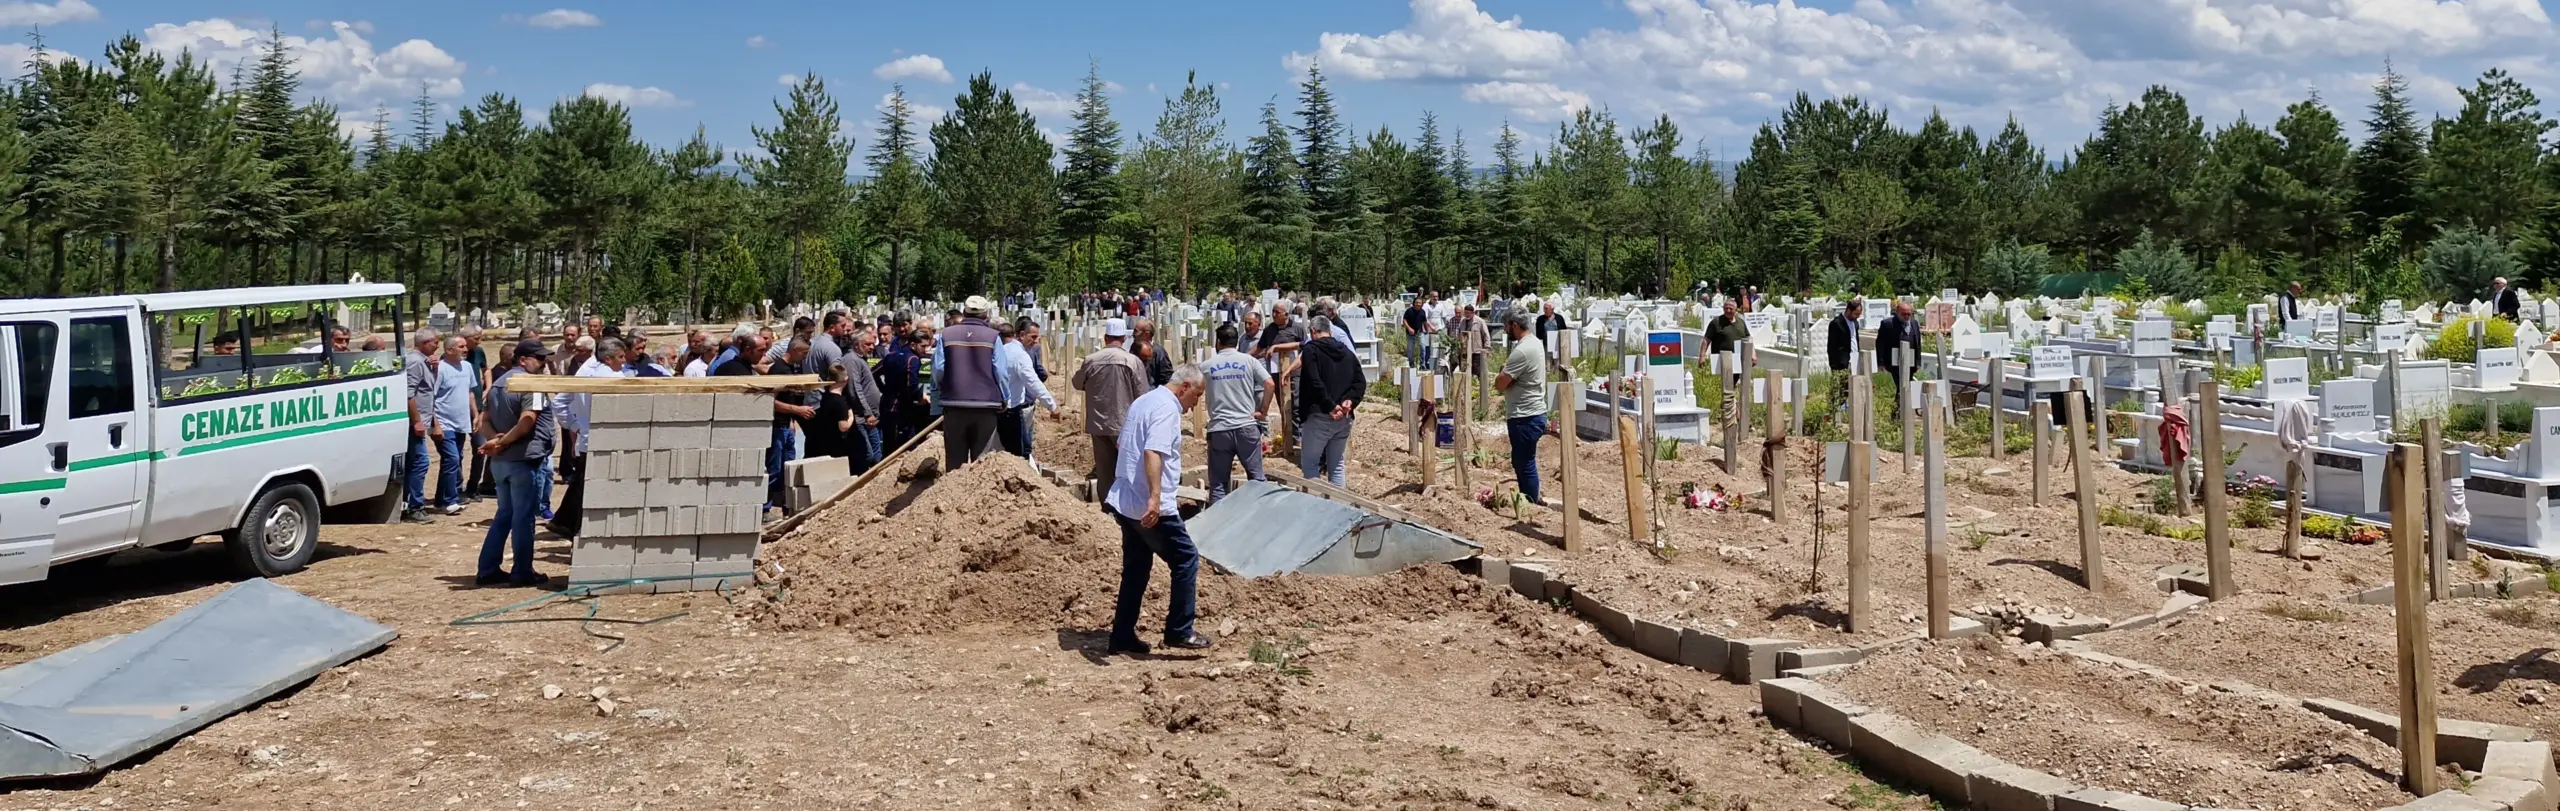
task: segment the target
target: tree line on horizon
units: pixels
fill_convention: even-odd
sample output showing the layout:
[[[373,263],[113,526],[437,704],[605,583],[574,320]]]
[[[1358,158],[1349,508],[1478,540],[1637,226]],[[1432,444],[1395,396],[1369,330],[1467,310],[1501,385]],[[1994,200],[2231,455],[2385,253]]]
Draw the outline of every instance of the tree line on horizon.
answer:
[[[1357,129],[1340,114],[1320,68],[1310,67],[1290,98],[1262,102],[1255,125],[1229,134],[1221,93],[1194,73],[1145,132],[1124,135],[1097,64],[1089,67],[1062,145],[987,72],[970,77],[945,116],[926,122],[899,87],[872,121],[848,123],[819,75],[803,75],[752,130],[756,149],[734,154],[702,133],[670,148],[639,141],[623,104],[586,95],[555,101],[535,124],[517,99],[493,92],[451,113],[422,92],[403,135],[378,108],[368,138],[343,135],[333,104],[305,102],[283,37],[272,31],[257,58],[225,76],[191,54],[159,54],[127,35],[93,61],[58,60],[39,47],[19,79],[0,88],[0,289],[25,297],[372,279],[408,283],[412,298],[494,308],[545,299],[610,311],[642,305],[714,317],[755,302],[1144,287],[1391,291],[1483,285],[1512,293],[1561,285],[1675,295],[1703,286],[1878,295],[1955,287],[2014,295],[2099,290],[2182,296],[2256,296],[2291,281],[2379,298],[2477,294],[2494,275],[2533,284],[2560,276],[2560,153],[2534,91],[2499,69],[2481,75],[2455,116],[2420,122],[2403,79],[2386,64],[2355,143],[2318,93],[2287,107],[2270,129],[2243,118],[2211,129],[2167,86],[2107,109],[2080,145],[2048,153],[2013,119],[1989,138],[1933,113],[1911,129],[1864,99],[1795,97],[1725,172],[1667,116],[1629,126],[1604,109],[1575,110],[1536,151],[1507,123],[1480,160],[1464,133],[1424,111],[1411,128]]]

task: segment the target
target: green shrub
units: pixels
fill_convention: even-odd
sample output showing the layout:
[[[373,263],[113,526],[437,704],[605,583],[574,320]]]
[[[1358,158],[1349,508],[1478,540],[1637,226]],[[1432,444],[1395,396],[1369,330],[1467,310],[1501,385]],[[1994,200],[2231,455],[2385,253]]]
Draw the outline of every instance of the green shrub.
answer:
[[[2233,514],[2233,522],[2239,526],[2252,529],[2267,528],[2275,525],[2277,521],[2269,499],[2256,496],[2243,497]]]
[[[2426,355],[2431,359],[2472,362],[2480,348],[2514,347],[2515,324],[2501,319],[2486,319],[2486,347],[2473,346],[2469,324],[2482,320],[2480,316],[2465,315],[2456,318],[2446,324],[2426,350]]]
[[[2263,380],[2264,366],[2253,365],[2217,366],[2213,371],[2214,378],[2229,392],[2246,391],[2254,388]]]

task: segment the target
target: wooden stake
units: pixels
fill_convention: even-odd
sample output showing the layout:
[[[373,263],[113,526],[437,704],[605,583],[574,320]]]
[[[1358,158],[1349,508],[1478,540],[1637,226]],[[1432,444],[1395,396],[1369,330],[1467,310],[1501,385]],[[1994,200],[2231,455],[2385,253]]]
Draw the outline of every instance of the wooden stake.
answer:
[[[2206,380],[2198,385],[2198,450],[2202,464],[2203,502],[2209,599],[2220,600],[2228,598],[2236,592],[2230,551],[2225,468],[2223,460],[2218,381]]]
[[[2075,499],[2078,503],[2081,535],[2081,565],[2085,587],[2094,592],[2104,593],[2104,560],[2100,543],[2097,499],[2086,415],[2088,400],[2079,380],[2075,380],[2066,405],[2075,485]]]
[[[2095,449],[2101,454],[2100,459],[2110,458],[2113,443],[2110,435],[2112,428],[2108,415],[2109,403],[2106,398],[2105,376],[2107,361],[2104,357],[2092,356],[2088,358],[2095,371],[2088,379],[2092,388],[2090,398],[2095,421],[2093,428],[2095,436]]]
[[[2049,440],[2050,403],[2042,399],[2036,399],[2030,404],[2031,458],[2031,506],[2042,506],[2048,497],[2050,485],[2051,447]]]
[[[1638,431],[1642,456],[1642,470],[1649,537],[1659,537],[1661,529],[1659,511],[1654,508],[1659,492],[1657,465],[1659,452],[1658,427],[1656,423],[1656,403],[1652,393],[1651,376],[1652,372],[1649,366],[1647,374],[1633,382],[1641,392],[1637,398],[1640,425]]]
[[[2431,557],[2414,516],[2426,499],[2424,449],[2413,444],[2400,443],[2386,467],[2386,487],[2395,519],[2392,525],[2399,700],[2399,746],[2403,760],[2403,785],[2413,795],[2426,796],[2437,790],[2435,686],[2426,615],[2428,601],[2420,597],[2416,583],[2425,575],[2426,561]]]
[[[1456,482],[1460,490],[1468,497],[1475,497],[1471,482],[1469,457],[1473,441],[1471,424],[1472,394],[1466,362],[1462,357],[1458,368],[1453,373],[1456,377],[1452,393],[1457,404],[1455,417],[1456,437],[1454,448],[1457,457]]]
[[[1770,370],[1765,377],[1769,408],[1763,459],[1763,471],[1772,521],[1783,525],[1786,520],[1785,486],[1787,481],[1786,434],[1785,424],[1781,419],[1779,396],[1787,381],[1778,371]]]
[[[1420,471],[1420,483],[1426,492],[1436,486],[1439,457],[1436,438],[1437,408],[1440,404],[1436,395],[1440,393],[1439,378],[1426,372],[1416,371],[1414,378],[1421,398],[1416,407],[1416,413],[1432,413],[1431,419],[1420,420],[1423,424],[1418,426],[1420,436],[1415,448]],[[1426,409],[1420,406],[1429,404],[1434,408]]]
[[[1902,469],[1908,475],[1914,469],[1916,432],[1914,422],[1915,397],[1911,389],[1913,366],[1916,362],[1915,349],[1907,343],[1898,349],[1900,364],[1896,369],[1897,385],[1895,395],[1895,403],[1903,441]]]
[[[2444,600],[2447,581],[2445,543],[2447,536],[2445,525],[2441,464],[2442,455],[2441,418],[2432,416],[2421,419],[2424,459],[2419,467],[2413,469],[2418,475],[2418,488],[2414,491],[2422,494],[2422,498],[2409,502],[2411,523],[2415,525],[2417,517],[2424,516],[2426,533],[2427,565],[2427,594],[2430,601]],[[2401,514],[2395,508],[2393,519],[2395,524],[2401,523]]]
[[[1847,473],[1849,492],[1847,535],[1848,598],[1850,609],[1848,629],[1851,633],[1861,633],[1873,629],[1870,590],[1870,554],[1869,549],[1870,493],[1874,447],[1870,441],[1854,440],[1848,443]]]
[[[1732,370],[1739,368],[1741,353],[1737,351],[1732,357],[1731,368],[1718,371],[1721,397],[1719,418],[1721,422],[1725,472],[1730,476],[1739,474],[1739,438],[1745,424],[1747,395],[1742,389],[1747,385],[1747,378],[1741,377]]]
[[[1562,418],[1558,432],[1560,436],[1559,473],[1564,544],[1566,553],[1581,553],[1587,549],[1587,543],[1583,538],[1578,487],[1578,430],[1575,423],[1582,396],[1570,364],[1561,369],[1564,396],[1558,410]]]
[[[2285,466],[2287,502],[2286,521],[2283,543],[2283,555],[2290,559],[2301,559],[2301,542],[2305,504],[2304,483],[2305,472],[2297,457],[2287,459]]]
[[[2006,359],[1985,354],[1985,361],[1989,379],[1990,459],[1996,464],[2005,459],[2005,433],[2004,426],[2005,396],[2004,383]]]
[[[1926,433],[1924,485],[1927,624],[1930,639],[1945,639],[1951,635],[1951,616],[1948,593],[1949,562],[1946,494],[1944,486],[1944,453],[1945,415],[1941,409],[1933,407],[1927,409],[1924,421]],[[1923,393],[1924,401],[1933,403],[1945,381],[1929,381]]]
[[[1650,522],[1646,512],[1647,505],[1642,485],[1642,460],[1636,446],[1639,440],[1634,418],[1621,414],[1616,417],[1615,424],[1622,461],[1623,480],[1630,540],[1648,544],[1652,539]]]

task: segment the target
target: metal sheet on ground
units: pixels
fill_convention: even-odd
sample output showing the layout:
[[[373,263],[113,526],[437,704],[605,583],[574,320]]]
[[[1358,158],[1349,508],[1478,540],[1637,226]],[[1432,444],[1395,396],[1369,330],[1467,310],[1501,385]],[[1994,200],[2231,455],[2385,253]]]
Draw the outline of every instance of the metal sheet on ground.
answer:
[[[264,580],[250,580],[139,632],[92,642],[0,672],[0,781],[94,773],[193,731],[382,646],[398,635],[395,630]]]
[[[1412,521],[1409,516],[1387,514],[1344,501],[1303,492],[1272,482],[1248,482],[1190,520],[1189,528],[1203,558],[1242,577],[1257,578],[1290,573],[1363,576],[1384,574],[1421,564],[1460,560],[1476,555],[1482,547],[1450,534]],[[1312,490],[1324,485],[1302,484]]]

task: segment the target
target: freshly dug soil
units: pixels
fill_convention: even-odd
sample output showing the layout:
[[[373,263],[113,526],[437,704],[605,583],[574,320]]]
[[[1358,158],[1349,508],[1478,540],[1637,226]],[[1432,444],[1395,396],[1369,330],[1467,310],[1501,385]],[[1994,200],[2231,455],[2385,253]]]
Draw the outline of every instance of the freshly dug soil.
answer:
[[[2159,627],[2086,637],[2100,651],[2154,664],[2183,675],[2210,680],[2236,679],[2295,696],[2336,698],[2392,714],[2398,706],[2396,625],[2392,606],[2315,603],[2263,595],[2247,595],[2226,603],[2208,604]],[[2560,739],[2560,664],[2549,657],[2560,640],[2560,602],[2546,594],[2509,600],[2473,599],[2439,601],[2427,607],[2440,716],[2444,718],[2493,722],[2535,728],[2547,739]]]
[[[2358,730],[2286,703],[2184,685],[2109,666],[2087,663],[2040,647],[1980,642],[1909,646],[1872,658],[1828,681],[1858,701],[1905,717],[1992,755],[2078,783],[2197,806],[2303,811],[2386,807],[2412,799],[2396,786],[2397,752]]]

